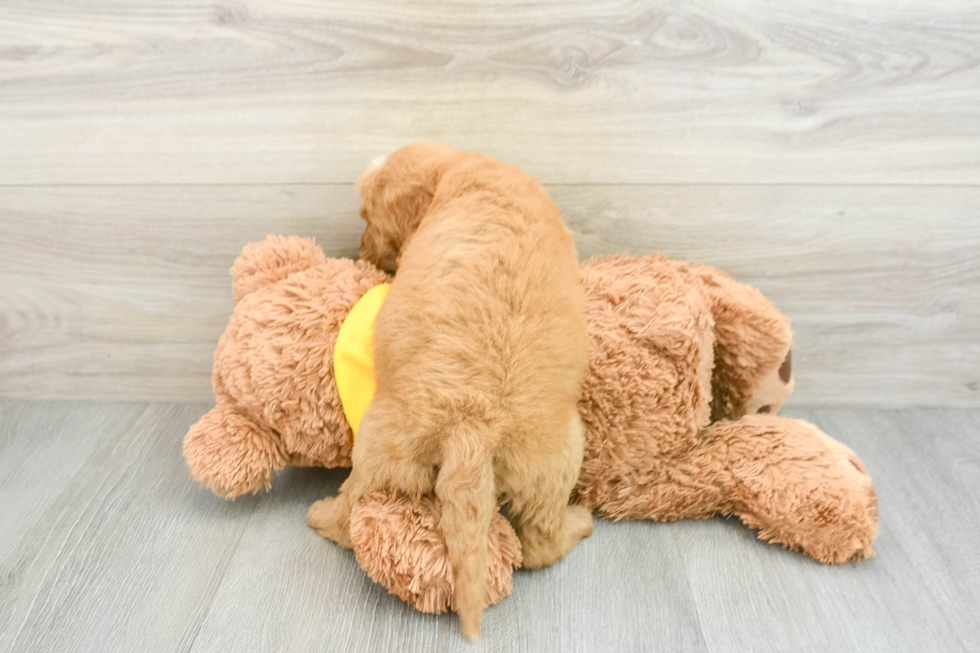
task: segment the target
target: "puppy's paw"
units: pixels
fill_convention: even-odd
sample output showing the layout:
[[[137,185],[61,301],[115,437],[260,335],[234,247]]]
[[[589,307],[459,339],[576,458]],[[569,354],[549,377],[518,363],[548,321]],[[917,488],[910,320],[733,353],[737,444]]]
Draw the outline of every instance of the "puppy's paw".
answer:
[[[591,535],[594,529],[594,521],[591,513],[586,507],[579,505],[570,505],[566,514],[566,530],[572,546],[582,539]]]
[[[354,549],[350,534],[350,524],[349,511],[345,511],[343,507],[344,501],[339,497],[329,497],[314,503],[308,511],[307,518],[308,525],[319,532],[324,538],[332,540],[346,549]]]

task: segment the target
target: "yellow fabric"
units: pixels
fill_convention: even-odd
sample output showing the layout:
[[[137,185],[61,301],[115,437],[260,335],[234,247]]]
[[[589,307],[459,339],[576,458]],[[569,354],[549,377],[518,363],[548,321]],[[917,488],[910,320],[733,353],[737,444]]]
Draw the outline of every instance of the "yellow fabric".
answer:
[[[353,307],[344,321],[339,332],[334,351],[334,369],[336,382],[345,415],[355,436],[359,430],[362,418],[376,391],[373,338],[376,317],[391,284],[381,284],[368,291]]]

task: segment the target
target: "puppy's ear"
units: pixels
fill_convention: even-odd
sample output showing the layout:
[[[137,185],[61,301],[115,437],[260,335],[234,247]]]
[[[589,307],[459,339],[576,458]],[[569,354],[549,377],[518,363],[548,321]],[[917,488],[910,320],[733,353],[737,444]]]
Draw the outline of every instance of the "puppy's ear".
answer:
[[[363,203],[367,204],[366,199],[378,192],[378,174],[379,168],[370,166],[362,172],[355,184],[355,189],[361,198]]]
[[[387,207],[390,214],[403,223],[399,226],[407,236],[413,233],[418,227],[422,219],[430,208],[433,198],[433,192],[424,186],[414,184],[406,189],[400,189],[388,198]]]

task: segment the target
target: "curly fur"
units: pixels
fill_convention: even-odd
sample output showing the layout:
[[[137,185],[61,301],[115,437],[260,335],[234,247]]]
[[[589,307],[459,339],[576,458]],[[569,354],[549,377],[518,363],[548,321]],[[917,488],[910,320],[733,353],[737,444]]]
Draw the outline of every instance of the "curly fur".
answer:
[[[405,494],[390,491],[372,493],[353,507],[351,518],[351,536],[358,561],[374,580],[420,611],[438,614],[454,608],[455,579],[439,524],[442,512],[441,502],[429,494],[414,502]],[[486,604],[492,605],[509,595],[512,588],[512,571],[521,565],[521,543],[505,518],[497,510],[492,518],[488,538]],[[400,555],[405,550],[413,551],[411,556]]]
[[[583,432],[575,406],[588,358],[583,292],[574,241],[542,184],[519,169],[491,158],[430,144],[413,144],[390,154],[380,168],[370,167],[359,182],[367,225],[362,243],[362,256],[397,273],[373,328],[377,391],[364,415],[353,449],[353,470],[337,496],[313,505],[307,523],[344,546],[350,544],[350,509],[364,494],[392,487],[412,495],[433,491],[443,504],[440,523],[456,582],[455,605],[465,634],[476,640],[485,599],[487,533],[499,498],[507,499],[526,567],[552,565],[593,529],[591,514],[568,501],[582,458]]]

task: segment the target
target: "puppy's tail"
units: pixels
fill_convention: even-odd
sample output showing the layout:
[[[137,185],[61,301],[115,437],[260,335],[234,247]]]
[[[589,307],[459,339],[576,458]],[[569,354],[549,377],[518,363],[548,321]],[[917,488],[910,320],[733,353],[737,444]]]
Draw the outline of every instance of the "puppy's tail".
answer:
[[[463,632],[473,641],[478,641],[483,609],[486,605],[487,550],[490,524],[496,505],[496,495],[491,453],[486,447],[489,440],[481,434],[467,433],[449,440],[444,448],[444,458],[434,490],[442,504],[441,525],[455,579],[455,598],[456,610],[460,617]]]

